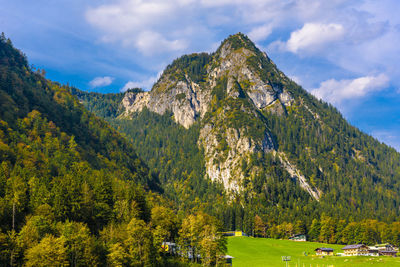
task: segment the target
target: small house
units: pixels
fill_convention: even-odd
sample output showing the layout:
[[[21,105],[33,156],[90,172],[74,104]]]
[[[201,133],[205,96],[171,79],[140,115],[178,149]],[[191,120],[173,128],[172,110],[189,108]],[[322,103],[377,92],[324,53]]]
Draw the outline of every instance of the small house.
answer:
[[[296,234],[292,236],[288,239],[290,240],[295,241],[307,241],[306,239],[306,235],[304,234]]]
[[[362,244],[354,244],[352,245],[348,245],[341,249],[344,251],[344,256],[368,256],[369,251],[367,250],[369,249],[366,245]]]
[[[316,255],[325,255],[323,256],[327,255],[328,256],[333,255],[333,253],[334,249],[330,248],[322,248],[324,247],[315,249]]]
[[[377,244],[373,246],[370,246],[369,249],[370,251],[374,251],[374,255],[372,256],[397,256],[397,252],[398,252],[396,247],[389,243],[384,243],[386,244]]]
[[[235,258],[229,255],[224,255],[226,256],[222,256],[225,258],[225,262],[228,266],[232,266],[232,259]]]
[[[396,257],[397,255],[397,251],[393,250],[379,250],[379,255],[382,256],[389,256]]]
[[[382,250],[396,250],[397,252],[397,248],[393,245],[389,243],[384,243],[386,244],[376,244],[373,248],[375,248],[381,251]],[[371,248],[373,247],[369,247]]]

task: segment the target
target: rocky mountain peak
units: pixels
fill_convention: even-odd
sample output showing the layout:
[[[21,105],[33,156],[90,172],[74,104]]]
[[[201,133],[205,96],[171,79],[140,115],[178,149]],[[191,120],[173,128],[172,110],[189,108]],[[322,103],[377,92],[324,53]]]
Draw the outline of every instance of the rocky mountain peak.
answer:
[[[245,48],[249,50],[254,51],[258,50],[254,43],[245,35],[244,34],[239,32],[239,33],[232,35],[231,35],[223,41],[222,42],[220,46],[217,50],[216,53],[218,54],[221,50],[221,49],[229,47],[233,50],[237,50],[243,48]]]
[[[252,166],[254,154],[276,152],[276,146],[266,124],[265,112],[272,112],[280,115],[285,114],[287,108],[295,100],[285,86],[287,78],[276,67],[266,54],[260,51],[250,39],[242,33],[229,36],[213,54],[203,53],[186,55],[177,59],[165,69],[162,75],[150,92],[131,92],[126,94],[122,102],[125,109],[123,116],[128,118],[132,112],[139,112],[145,107],[151,111],[160,114],[172,112],[174,121],[187,129],[197,122],[200,122],[201,127],[197,144],[204,150],[206,174],[211,180],[221,182],[227,190],[238,192],[243,191],[244,182],[248,175],[256,176],[261,174],[262,169],[256,166],[249,168],[245,166]]]
[[[212,62],[208,68],[208,80],[210,87],[214,87],[219,79],[227,76],[228,80],[227,92],[230,96],[235,97],[239,96],[237,90],[232,90],[234,85],[238,85],[247,95],[258,109],[269,109],[276,113],[285,114],[286,107],[291,105],[293,99],[289,92],[285,89],[285,83],[281,81],[288,78],[277,69],[275,65],[265,53],[260,51],[250,39],[242,33],[238,33],[227,38],[222,43],[214,55]]]

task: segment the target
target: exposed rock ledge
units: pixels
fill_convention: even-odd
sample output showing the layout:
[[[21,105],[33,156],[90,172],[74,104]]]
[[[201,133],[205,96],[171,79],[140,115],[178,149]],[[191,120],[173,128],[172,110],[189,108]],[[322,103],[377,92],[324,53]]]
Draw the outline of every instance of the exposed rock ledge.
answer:
[[[271,137],[268,131],[265,132],[264,140],[257,140],[244,136],[244,129],[227,128],[223,135],[229,148],[225,158],[221,158],[221,155],[225,153],[218,149],[219,144],[217,136],[218,132],[213,129],[212,125],[208,124],[203,128],[201,129],[199,138],[198,145],[204,148],[204,152],[206,161],[206,172],[209,178],[213,181],[217,181],[223,184],[225,189],[228,191],[239,192],[243,189],[242,182],[245,177],[242,169],[242,165],[245,160],[248,165],[252,154],[261,151],[267,153],[273,151],[274,145]],[[254,168],[250,171],[251,175],[256,175],[258,171],[258,168]]]
[[[302,188],[309,193],[312,197],[318,201],[319,201],[320,198],[322,194],[322,192],[318,189],[314,187],[309,184],[304,176],[300,173],[298,169],[287,160],[285,154],[281,152],[277,152],[280,160],[285,169],[286,169],[292,178],[298,180],[300,184],[301,189]]]
[[[140,112],[145,106],[151,111],[161,115],[168,111],[172,111],[175,122],[182,125],[183,127],[188,128],[196,121],[198,117],[202,117],[207,112],[208,104],[210,100],[210,92],[206,90],[201,90],[199,85],[191,81],[187,76],[185,81],[174,82],[165,76],[155,87],[152,91],[148,92],[136,93],[127,92],[122,101],[125,111],[121,116],[129,117],[130,114],[136,112]]]

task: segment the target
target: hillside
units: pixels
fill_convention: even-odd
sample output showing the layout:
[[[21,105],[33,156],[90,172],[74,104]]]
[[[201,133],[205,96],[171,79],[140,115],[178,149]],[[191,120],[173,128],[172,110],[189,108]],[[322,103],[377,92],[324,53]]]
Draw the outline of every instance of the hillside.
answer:
[[[13,47],[12,42],[1,34],[0,42],[0,266],[188,266],[185,260],[170,256],[161,246],[164,241],[176,241],[183,251],[195,246],[194,253],[207,259],[206,266],[220,261],[225,249],[225,239],[220,235],[221,228],[215,218],[201,212],[179,213],[172,203],[163,197],[158,177],[137,155],[132,144],[106,122],[85,109],[71,93],[75,89],[44,79],[44,71],[32,69],[23,53]],[[118,106],[112,104],[122,96],[116,95],[104,97],[110,101],[100,107],[93,107],[94,111],[107,110],[104,115],[115,113]],[[195,231],[197,239],[193,240],[188,237]]]
[[[224,40],[216,52],[187,55],[177,59],[165,69],[164,73],[149,92],[126,92],[116,114],[109,115],[108,119],[114,127],[129,138],[138,152],[159,175],[167,195],[182,207],[203,209],[214,214],[224,221],[226,229],[243,229],[248,232],[254,232],[254,218],[258,214],[269,227],[291,222],[292,228],[280,235],[284,236],[297,231],[309,231],[313,219],[321,220],[321,215],[327,216],[336,221],[343,220],[347,223],[369,219],[375,219],[390,223],[397,220],[400,212],[397,207],[400,202],[400,155],[396,151],[350,125],[334,107],[314,97],[282,73],[267,55],[259,50],[245,35],[239,33]],[[95,99],[81,97],[85,106],[94,105]]]

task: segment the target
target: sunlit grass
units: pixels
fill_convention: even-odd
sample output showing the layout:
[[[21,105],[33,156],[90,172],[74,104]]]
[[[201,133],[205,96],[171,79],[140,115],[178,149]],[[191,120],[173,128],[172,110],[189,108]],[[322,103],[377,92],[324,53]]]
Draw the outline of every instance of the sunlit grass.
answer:
[[[286,266],[281,257],[284,256],[291,256],[291,260],[287,265],[293,267],[317,267],[366,266],[400,266],[400,258],[386,257],[351,257],[329,256],[322,257],[316,256],[314,250],[318,247],[329,247],[334,249],[334,253],[342,252],[341,248],[345,245],[337,245],[309,242],[297,242],[286,240],[244,237],[230,237],[228,240],[228,254],[234,257],[233,262],[233,267],[248,266],[252,267],[261,266]]]

